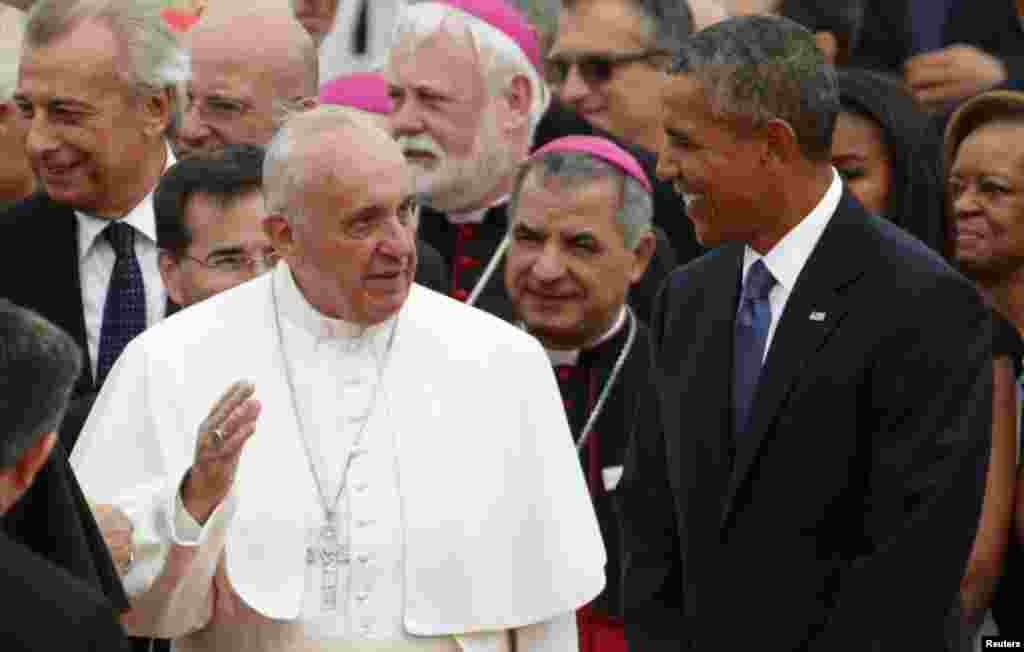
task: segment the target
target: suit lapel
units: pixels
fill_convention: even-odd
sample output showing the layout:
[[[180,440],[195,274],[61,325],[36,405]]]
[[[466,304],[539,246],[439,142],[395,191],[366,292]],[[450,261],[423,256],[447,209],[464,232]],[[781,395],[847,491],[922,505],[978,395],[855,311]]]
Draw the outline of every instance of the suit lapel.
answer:
[[[798,278],[776,329],[755,395],[748,431],[736,440],[736,457],[729,482],[722,518],[723,527],[733,509],[737,492],[750,471],[759,450],[792,388],[814,356],[841,322],[849,307],[845,299],[845,290],[864,273],[860,261],[849,252],[862,250],[850,243],[863,234],[864,224],[870,218],[852,204],[846,194]]]
[[[54,202],[46,197],[44,210],[40,211],[41,222],[46,222],[45,231],[56,232],[55,245],[55,254],[48,264],[55,267],[50,274],[45,275],[49,280],[50,287],[41,292],[39,300],[47,306],[40,311],[48,315],[78,343],[88,363],[83,365],[83,372],[76,386],[75,394],[93,391],[94,381],[92,374],[92,365],[88,364],[89,354],[81,284],[78,227],[78,221],[73,210],[65,205]],[[54,237],[43,235],[44,239],[49,240]]]

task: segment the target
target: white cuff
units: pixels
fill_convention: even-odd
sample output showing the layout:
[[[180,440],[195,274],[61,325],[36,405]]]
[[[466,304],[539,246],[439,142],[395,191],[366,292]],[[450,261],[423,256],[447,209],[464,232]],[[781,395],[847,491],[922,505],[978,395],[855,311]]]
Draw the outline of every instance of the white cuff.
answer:
[[[181,497],[181,489],[187,476],[187,471],[186,475],[178,485],[178,489],[174,492],[173,503],[168,513],[173,515],[169,530],[172,543],[184,546],[199,546],[205,541],[213,523],[218,522],[220,513],[233,511],[236,499],[233,488],[212,513],[205,525],[200,525],[187,510]]]

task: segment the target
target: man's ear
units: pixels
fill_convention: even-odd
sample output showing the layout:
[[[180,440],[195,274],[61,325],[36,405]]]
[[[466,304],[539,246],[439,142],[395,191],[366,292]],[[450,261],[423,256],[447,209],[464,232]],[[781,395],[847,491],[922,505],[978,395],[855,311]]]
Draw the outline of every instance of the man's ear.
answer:
[[[657,237],[652,229],[642,235],[639,244],[633,251],[633,259],[629,275],[631,285],[636,284],[642,277],[646,271],[652,259],[657,247]]]
[[[794,130],[790,124],[783,120],[776,118],[768,121],[761,131],[763,150],[766,162],[790,163],[802,158],[799,140]]]
[[[176,304],[183,307],[188,305],[187,297],[184,288],[184,282],[182,278],[182,273],[179,262],[173,254],[165,251],[160,251],[158,260],[161,278],[171,300]]]
[[[530,111],[534,100],[533,89],[528,78],[524,75],[518,74],[513,77],[505,91],[505,100],[509,110],[509,119],[507,125],[510,131],[528,125]]]
[[[19,494],[23,494],[31,485],[40,468],[44,465],[57,441],[57,433],[53,431],[43,435],[26,450],[14,465],[13,476],[15,487]]]
[[[163,137],[167,130],[177,106],[177,89],[169,86],[158,93],[144,97],[139,103],[139,107],[143,121],[143,130],[146,135],[151,138]]]
[[[294,234],[289,220],[284,216],[280,214],[272,214],[265,217],[262,222],[262,227],[264,232],[276,253],[283,257],[289,257],[294,253],[295,247]]]

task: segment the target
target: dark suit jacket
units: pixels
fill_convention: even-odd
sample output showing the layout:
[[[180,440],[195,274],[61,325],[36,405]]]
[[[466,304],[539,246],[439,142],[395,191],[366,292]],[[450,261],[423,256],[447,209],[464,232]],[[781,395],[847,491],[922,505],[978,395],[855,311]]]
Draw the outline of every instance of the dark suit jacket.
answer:
[[[660,295],[651,325],[656,394],[649,408],[660,427],[636,432],[628,457],[621,491],[626,552],[625,591],[627,632],[633,652],[724,649],[788,651],[944,650],[944,619],[955,598],[977,526],[990,447],[992,327],[988,310],[972,285],[918,241],[890,223],[871,216],[847,193],[803,270],[775,331],[755,398],[749,431],[736,441],[735,465],[726,467],[722,440],[732,436],[732,333],[739,295],[743,245],[725,245],[672,274]]]
[[[1024,35],[1013,0],[987,0],[983,2],[972,2],[968,0],[953,0],[950,12],[944,27],[942,37],[943,47],[956,44],[974,45],[1002,60],[1007,67],[1009,79],[1024,82]],[[901,75],[903,63],[913,54],[911,35],[912,30],[907,0],[867,0],[861,37],[847,65],[878,70]]]
[[[69,334],[79,344],[88,361],[88,347],[80,280],[77,219],[71,207],[51,200],[45,193],[39,192],[20,202],[0,214],[0,242],[8,243],[6,254],[0,258],[0,295],[19,305],[36,311]],[[83,364],[83,372],[74,391],[75,396],[95,391],[90,364]]]
[[[0,533],[0,602],[4,606],[0,615],[0,648],[6,652],[121,652],[129,649],[122,628],[112,607],[101,595],[82,582]]]
[[[0,521],[3,532],[106,595],[119,608],[127,608],[128,601],[95,521],[67,460],[67,455],[91,404],[94,390],[91,366],[85,363],[68,414],[68,423],[73,435],[67,442],[62,428],[62,444],[50,457],[25,495]],[[5,255],[0,258],[0,296],[37,312],[66,331],[81,347],[85,360],[89,360],[80,282],[76,216],[70,207],[53,201],[43,193],[37,193],[0,214],[0,242],[8,243]]]

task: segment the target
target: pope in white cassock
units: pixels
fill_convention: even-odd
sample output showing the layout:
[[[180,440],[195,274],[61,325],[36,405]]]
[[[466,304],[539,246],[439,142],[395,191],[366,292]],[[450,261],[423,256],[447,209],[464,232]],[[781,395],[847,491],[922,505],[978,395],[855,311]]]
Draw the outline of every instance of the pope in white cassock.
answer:
[[[134,606],[122,619],[131,634],[176,639],[175,650],[232,651],[576,651],[575,610],[602,591],[605,554],[548,360],[536,340],[493,317],[412,283],[416,256],[409,228],[412,181],[399,148],[384,132],[331,106],[291,118],[271,144],[265,162],[266,231],[283,260],[273,272],[189,308],[145,332],[125,350],[105,385],[71,458],[84,492],[94,503],[114,504],[134,523],[135,558],[123,579]]]

